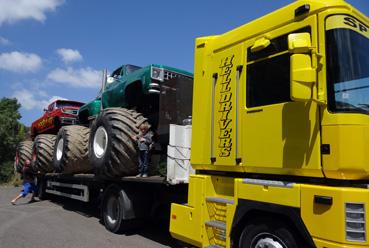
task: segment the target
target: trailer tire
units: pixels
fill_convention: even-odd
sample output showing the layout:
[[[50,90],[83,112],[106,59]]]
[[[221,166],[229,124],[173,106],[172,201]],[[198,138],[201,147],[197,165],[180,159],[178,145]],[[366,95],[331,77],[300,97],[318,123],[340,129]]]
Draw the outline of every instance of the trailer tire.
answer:
[[[113,233],[121,233],[129,228],[129,220],[124,220],[125,203],[124,198],[125,200],[125,193],[119,186],[113,185],[108,187],[105,193],[103,198],[101,212],[102,220],[106,229]]]
[[[137,173],[138,161],[138,148],[135,141],[131,138],[139,132],[139,126],[148,120],[134,110],[129,110],[122,108],[111,108],[103,111],[97,118],[92,125],[91,129],[89,145],[89,158],[94,168],[95,174],[100,177],[116,177],[133,175]]]
[[[52,172],[54,170],[52,162],[55,143],[56,137],[56,135],[46,134],[41,134],[36,137],[33,144],[32,153],[32,166],[34,170],[34,171],[38,171],[43,174],[45,173]]]
[[[92,170],[92,169],[88,161],[88,149],[89,143],[90,129],[86,127],[82,126],[74,125],[69,126],[65,126],[60,129],[57,135],[55,145],[53,157],[53,163],[55,171],[67,174],[80,173],[86,173]]]
[[[32,161],[32,150],[33,142],[31,141],[23,141],[19,143],[16,149],[16,153],[14,166],[15,171],[19,173],[22,173],[22,170],[26,160]]]
[[[240,248],[271,247],[291,248],[298,247],[306,247],[301,244],[300,240],[291,227],[285,224],[282,219],[281,221],[275,219],[271,220],[266,218],[259,218],[251,221],[247,223],[241,235],[239,245]]]

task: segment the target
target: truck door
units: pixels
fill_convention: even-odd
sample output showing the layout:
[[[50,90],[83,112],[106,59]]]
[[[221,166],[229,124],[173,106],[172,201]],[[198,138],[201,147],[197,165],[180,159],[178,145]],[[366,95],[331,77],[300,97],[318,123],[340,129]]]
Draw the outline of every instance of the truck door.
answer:
[[[317,48],[317,23],[316,16],[311,16],[301,21],[290,24],[249,40],[245,42],[246,57],[246,71],[242,90],[246,92],[244,109],[241,116],[243,133],[242,142],[242,160],[246,171],[260,173],[323,177],[320,159],[320,125],[319,112],[317,103],[311,101],[307,103],[293,102],[290,97],[290,54],[288,50],[288,34],[306,32],[311,34],[313,47]],[[269,39],[270,45],[259,51],[252,52],[251,47],[258,43],[258,39]]]
[[[243,44],[239,44],[215,53],[212,66],[213,78],[212,90],[213,94],[212,99],[212,141],[211,161],[216,165],[228,166],[237,164],[237,154],[239,142],[238,143],[239,137],[237,134],[239,125],[237,125],[239,109],[240,107],[238,99],[239,97],[238,83],[239,76],[238,74],[241,69],[244,58]]]

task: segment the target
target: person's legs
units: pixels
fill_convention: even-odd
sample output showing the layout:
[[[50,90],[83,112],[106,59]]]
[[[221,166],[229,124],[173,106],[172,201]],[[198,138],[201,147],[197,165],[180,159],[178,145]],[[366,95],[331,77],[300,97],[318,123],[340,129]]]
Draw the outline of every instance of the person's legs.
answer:
[[[150,154],[148,150],[146,150],[145,152],[144,150],[143,166],[143,177],[147,177],[148,175],[148,171],[150,156]]]
[[[143,174],[144,155],[143,150],[142,152],[140,149],[138,158],[139,160],[139,175],[138,173],[137,177],[141,177]]]
[[[38,189],[35,183],[31,183],[31,191],[33,192],[30,202],[31,202],[35,201],[35,197],[38,191]]]
[[[16,202],[18,200],[23,197],[23,198],[27,196],[30,193],[32,185],[28,182],[24,183],[23,184],[23,188],[22,193],[21,193],[10,202],[14,205]]]

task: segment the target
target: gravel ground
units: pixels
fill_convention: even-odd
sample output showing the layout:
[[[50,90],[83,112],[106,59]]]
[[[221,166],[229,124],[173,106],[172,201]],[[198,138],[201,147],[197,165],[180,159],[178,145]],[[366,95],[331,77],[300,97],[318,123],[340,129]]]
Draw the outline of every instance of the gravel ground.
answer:
[[[167,223],[153,223],[147,224],[143,227],[125,234],[119,235],[108,232],[105,228],[99,221],[98,211],[95,206],[80,202],[59,197],[54,197],[49,200],[41,201],[32,203],[28,203],[30,196],[25,199],[20,199],[15,207],[10,204],[10,200],[19,193],[20,188],[8,187],[0,187],[0,248],[38,248],[42,247],[47,248],[93,248],[110,247],[108,248],[121,247],[127,248],[136,247],[158,248],[167,247],[182,247],[174,240],[170,236]]]

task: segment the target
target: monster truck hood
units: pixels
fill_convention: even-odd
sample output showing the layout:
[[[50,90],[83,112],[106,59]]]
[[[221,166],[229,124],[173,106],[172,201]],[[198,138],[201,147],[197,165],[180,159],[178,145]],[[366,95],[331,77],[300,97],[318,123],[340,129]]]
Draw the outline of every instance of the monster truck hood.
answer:
[[[166,70],[174,72],[185,75],[186,76],[193,77],[193,74],[187,71],[172,67],[164,65],[156,64],[152,64],[148,66],[149,68],[154,67],[162,68]]]

